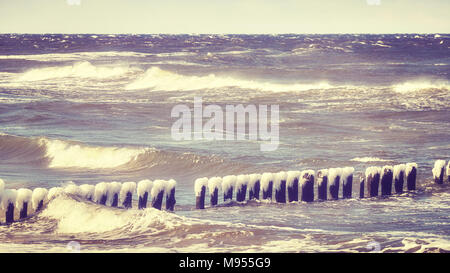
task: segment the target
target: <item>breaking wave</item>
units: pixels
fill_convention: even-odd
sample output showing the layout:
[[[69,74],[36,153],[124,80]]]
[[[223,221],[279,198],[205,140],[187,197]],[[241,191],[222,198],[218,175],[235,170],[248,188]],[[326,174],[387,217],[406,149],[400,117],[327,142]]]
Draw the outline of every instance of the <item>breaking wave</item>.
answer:
[[[84,61],[82,62],[78,62],[72,65],[63,66],[47,67],[32,69],[21,74],[17,79],[19,81],[40,81],[49,79],[60,78],[74,77],[79,78],[93,78],[102,79],[114,77],[118,77],[124,75],[130,71],[130,67],[113,66],[115,67],[103,66],[98,66],[92,65],[90,62]]]
[[[149,147],[131,147],[97,146],[89,145],[79,142],[56,139],[51,139],[44,137],[23,137],[4,134],[0,134],[0,162],[14,164],[28,164],[50,168],[67,170],[88,169],[101,169],[130,172],[148,170],[159,173],[165,173],[168,175],[180,173],[186,175],[190,172],[197,172],[220,169],[220,171],[226,172],[228,168],[234,169],[238,164],[225,163],[224,159],[214,155],[204,156],[191,153],[185,153],[170,151],[164,151]]]
[[[239,79],[231,77],[218,76],[214,74],[210,74],[206,76],[190,76],[178,74],[170,71],[160,69],[159,67],[151,67],[139,78],[125,87],[129,90],[151,88],[155,90],[176,91],[182,90],[183,91],[207,89],[214,89],[228,87],[238,87],[244,89],[252,89],[256,90],[277,92],[294,91],[301,91],[317,89],[330,89],[335,87],[325,82],[302,84],[298,83],[294,84],[287,84],[275,83],[252,80]]]
[[[392,88],[395,92],[403,94],[423,91],[430,90],[439,90],[446,91],[450,90],[450,84],[448,81],[444,81],[440,80],[441,81],[421,80],[417,80],[413,81],[408,81],[398,84],[392,86]]]

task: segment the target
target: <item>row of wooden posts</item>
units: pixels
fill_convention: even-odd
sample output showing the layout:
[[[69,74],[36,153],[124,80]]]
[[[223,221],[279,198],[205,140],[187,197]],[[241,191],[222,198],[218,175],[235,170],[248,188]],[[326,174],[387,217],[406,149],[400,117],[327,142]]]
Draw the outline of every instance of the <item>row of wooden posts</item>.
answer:
[[[14,222],[14,209],[19,210],[19,219],[23,219],[28,217],[30,211],[29,206],[31,203],[34,213],[40,211],[47,202],[56,196],[62,194],[67,194],[103,205],[114,207],[119,207],[119,200],[122,207],[126,209],[132,208],[132,198],[134,193],[137,192],[138,198],[138,209],[143,209],[147,207],[149,197],[151,197],[151,207],[161,210],[164,196],[165,196],[165,209],[169,211],[173,211],[176,203],[175,195],[176,181],[172,179],[167,181],[165,180],[156,180],[152,181],[147,179],[141,181],[136,184],[135,182],[124,182],[126,183],[113,182],[109,183],[105,182],[101,182],[95,185],[85,184],[79,186],[75,184],[70,184],[64,187],[54,187],[48,190],[44,188],[35,188],[33,191],[29,189],[21,188],[17,190],[13,189],[4,189],[4,181],[0,179],[0,201],[2,210],[5,210],[5,222],[8,224]]]
[[[234,188],[236,191],[236,201],[241,202],[245,201],[248,192],[248,200],[259,199],[262,190],[262,199],[272,200],[273,194],[277,203],[295,202],[299,201],[299,191],[301,192],[300,201],[312,202],[316,199],[314,195],[315,181],[317,185],[317,200],[338,200],[340,189],[342,183],[342,198],[352,198],[352,191],[354,167],[341,168],[322,169],[316,172],[314,170],[296,171],[243,175],[229,175],[224,177],[200,178],[195,180],[194,187],[196,198],[196,209],[205,209],[206,190],[209,189],[210,199],[210,206],[218,206],[218,199],[219,189],[222,189],[224,202],[232,200]],[[381,184],[381,195],[392,195],[392,186],[397,194],[403,193],[405,183],[408,191],[416,190],[416,180],[418,168],[416,162],[392,166],[376,167],[370,167],[366,169],[364,177],[359,180],[359,198],[379,196],[379,189]],[[445,176],[445,160],[437,160],[433,169],[433,178],[437,184],[443,184]],[[450,161],[447,166],[447,178],[450,183]]]

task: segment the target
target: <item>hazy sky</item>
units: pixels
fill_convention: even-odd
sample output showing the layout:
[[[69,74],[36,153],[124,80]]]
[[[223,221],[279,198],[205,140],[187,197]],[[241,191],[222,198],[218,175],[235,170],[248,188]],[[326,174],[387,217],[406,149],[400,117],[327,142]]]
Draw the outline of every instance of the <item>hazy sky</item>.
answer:
[[[311,0],[307,1],[295,0],[0,0],[0,33],[168,33],[450,33],[450,0]]]

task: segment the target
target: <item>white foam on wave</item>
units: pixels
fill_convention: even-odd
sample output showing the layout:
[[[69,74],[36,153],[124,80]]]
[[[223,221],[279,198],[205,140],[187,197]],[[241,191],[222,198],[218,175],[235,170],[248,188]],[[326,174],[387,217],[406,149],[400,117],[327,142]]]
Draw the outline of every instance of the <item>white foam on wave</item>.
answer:
[[[139,78],[126,86],[127,90],[143,89],[150,88],[154,90],[175,91],[184,91],[208,89],[214,89],[228,87],[236,87],[246,89],[277,92],[298,91],[302,91],[316,89],[327,89],[334,88],[333,86],[325,82],[305,84],[298,83],[294,84],[286,84],[266,82],[259,80],[249,80],[223,76],[216,76],[215,74],[211,74],[204,76],[191,76],[179,74],[169,71],[160,69],[159,67],[151,67]]]
[[[375,157],[365,157],[359,158],[361,157],[358,157],[351,159],[351,161],[364,162],[386,162],[391,160],[387,160]]]
[[[32,69],[21,74],[17,78],[18,81],[39,81],[57,78],[62,78],[73,77],[78,79],[81,78],[89,78],[104,79],[108,78],[121,76],[131,71],[130,67],[112,66],[96,66],[91,64],[90,62],[85,61],[83,62],[79,62],[72,65],[64,66],[47,67]]]
[[[39,141],[40,145],[44,145],[46,149],[46,157],[50,158],[49,167],[52,168],[68,168],[72,167],[96,169],[99,168],[113,168],[127,163],[133,160],[136,160],[139,155],[144,153],[149,150],[146,148],[129,148],[109,147],[89,146],[78,144],[74,144],[61,140],[41,138]]]
[[[450,90],[450,84],[448,81],[440,80],[433,81],[429,80],[416,80],[414,81],[409,81],[402,83],[393,85],[392,88],[395,92],[403,94],[410,93],[418,92],[426,90],[436,90],[434,89],[443,90]]]
[[[88,202],[79,202],[65,195],[60,195],[50,202],[45,210],[38,216],[57,220],[57,227],[54,233],[83,233],[87,232],[94,233],[99,233],[111,231],[118,229],[123,229],[129,232],[143,231],[148,232],[157,232],[171,227],[176,224],[181,224],[181,221],[175,221],[180,217],[169,213],[150,208],[143,210],[125,210],[98,205]],[[126,233],[124,236],[128,236]]]
[[[34,54],[12,55],[0,55],[0,59],[18,59],[38,61],[44,62],[65,61],[88,60],[86,59],[92,60],[90,59],[117,57],[144,57],[149,54],[135,52],[117,51],[104,51],[102,52],[87,52],[65,53],[60,53],[38,54]]]

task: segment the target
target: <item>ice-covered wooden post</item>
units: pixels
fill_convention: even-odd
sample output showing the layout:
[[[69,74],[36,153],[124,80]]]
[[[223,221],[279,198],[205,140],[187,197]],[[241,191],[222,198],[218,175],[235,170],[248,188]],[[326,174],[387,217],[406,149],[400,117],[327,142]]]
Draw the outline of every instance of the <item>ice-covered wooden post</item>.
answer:
[[[117,207],[119,203],[119,195],[122,188],[122,184],[118,182],[111,182],[110,184],[109,182],[108,195],[108,203],[109,203],[111,207]]]
[[[148,179],[144,179],[144,180],[139,181],[137,185],[138,205],[138,209],[143,209],[147,207],[148,197],[151,191],[153,184],[153,182],[152,181]]]
[[[29,189],[23,188],[17,189],[16,206],[17,210],[18,208],[19,214],[19,218],[22,219],[26,218],[28,215],[28,206],[31,202],[32,196],[32,191]]]
[[[408,163],[406,164],[405,173],[407,184],[407,190],[415,190],[416,188],[416,180],[418,168],[418,165],[415,163]]]
[[[299,171],[288,171],[287,174],[286,184],[287,188],[288,198],[288,202],[298,202],[299,198],[298,199],[299,186],[298,188],[299,183],[299,179],[301,172]]]
[[[262,174],[261,181],[262,195],[262,199],[272,199],[273,185],[273,181],[274,175],[271,173],[270,173],[267,172]]]
[[[124,208],[128,209],[132,208],[132,196],[136,189],[136,183],[134,182],[124,182],[121,187],[120,194],[120,199]]]
[[[222,189],[224,197],[224,202],[229,201],[227,200],[232,200],[233,196],[233,190],[235,186],[236,180],[236,176],[234,175],[229,175],[222,178]]]
[[[446,168],[447,178],[447,179],[450,184],[450,159],[449,161]]]
[[[249,182],[248,186],[249,190],[249,200],[256,199],[258,200],[260,197],[260,184],[261,174],[251,174],[249,177]]]
[[[74,184],[70,184],[64,187],[64,192],[71,195],[78,196],[80,195],[80,190],[78,186]],[[72,181],[71,183],[73,183]]]
[[[368,194],[369,197],[373,197],[378,196],[380,180],[381,167],[368,167],[365,172]]]
[[[44,203],[47,199],[47,197],[48,191],[44,188],[36,188],[33,190],[32,197],[32,206],[35,212],[42,210]]]
[[[95,193],[95,186],[93,185],[88,184],[84,184],[80,186],[79,185],[80,193],[82,196],[84,198],[89,201],[92,201]]]
[[[444,180],[445,166],[445,160],[436,160],[433,167],[432,172],[435,183],[439,184],[443,184]]]
[[[399,165],[395,165],[393,170],[394,184],[395,191],[398,195],[399,194],[403,192],[403,188],[405,175],[405,171],[406,165],[404,164],[397,164]]]
[[[175,194],[176,188],[176,182],[174,179],[170,179],[170,180],[166,182],[165,192],[166,198],[166,210],[170,211],[174,211],[174,209],[176,202]]]
[[[393,167],[388,165],[385,166],[384,165],[381,171],[381,193],[383,196],[387,195],[391,195],[392,191],[393,175]]]
[[[361,177],[360,180],[360,197],[361,199],[364,198],[364,192],[365,186],[364,188],[365,184],[364,186],[365,182],[365,178],[363,177]]]
[[[94,200],[97,203],[102,205],[106,205],[106,202],[108,198],[108,194],[109,184],[105,182],[101,182],[95,185]]]
[[[342,173],[343,189],[343,197],[344,199],[353,197],[352,196],[352,192],[353,176],[354,168],[352,167],[346,167],[342,169]]]
[[[8,189],[3,191],[2,198],[2,210],[5,210],[5,220],[7,224],[12,223],[14,220],[14,205],[16,200],[17,194],[17,190],[13,189]]]
[[[213,177],[208,180],[208,187],[210,195],[210,205],[213,206],[214,206],[218,205],[219,189],[221,188],[222,182],[222,178],[220,177]]]
[[[208,178],[204,177],[205,178],[199,178],[195,180],[194,191],[195,189],[196,203],[196,209],[204,209],[205,205],[205,197],[206,189],[208,182]]]
[[[50,200],[54,198],[64,192],[63,188],[59,187],[53,187],[48,190],[48,196],[47,194],[48,200]]]
[[[164,193],[166,186],[166,182],[167,181],[158,179],[159,180],[154,180],[153,183],[151,191],[151,197],[152,199],[151,203],[152,207],[157,209],[160,210],[161,210],[163,201]]]
[[[287,173],[283,171],[282,171],[275,174],[274,181],[275,199],[277,203],[286,203],[286,185]]]
[[[241,202],[245,201],[246,194],[249,177],[248,175],[238,175],[236,178],[236,201]]]
[[[301,196],[301,201],[308,202],[313,202],[314,200],[314,178],[315,174],[314,170],[306,170],[301,172],[300,177],[300,184],[302,193]]]
[[[331,199],[336,200],[339,198],[339,192],[340,182],[342,174],[342,169],[340,168],[330,168],[328,172],[328,177],[330,185],[329,188]]]
[[[322,169],[317,172],[317,176],[318,192],[318,199],[321,200],[327,200],[328,174],[328,169]]]

